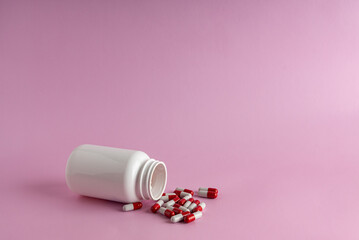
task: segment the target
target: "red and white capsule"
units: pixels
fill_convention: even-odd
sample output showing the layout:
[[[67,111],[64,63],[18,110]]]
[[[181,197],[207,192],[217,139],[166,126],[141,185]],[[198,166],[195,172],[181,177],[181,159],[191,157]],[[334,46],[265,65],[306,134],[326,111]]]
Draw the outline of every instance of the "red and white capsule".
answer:
[[[171,217],[171,222],[175,223],[179,222],[183,220],[184,216],[191,214],[190,212],[183,212],[185,213],[175,215]]]
[[[177,195],[174,193],[163,193],[162,196]]]
[[[201,187],[197,190],[200,191],[207,191],[214,192],[218,193],[218,189],[216,188],[205,188]]]
[[[175,195],[177,194],[173,195],[161,196],[163,197],[159,198],[165,202],[167,202],[179,196]]]
[[[175,204],[172,206],[178,208],[184,212],[190,212],[190,210],[176,203],[177,204]]]
[[[193,197],[193,195],[189,193],[182,191],[175,190],[174,193],[176,193],[178,197],[179,196],[181,198],[185,198],[183,197],[187,196]]]
[[[211,191],[198,191],[197,194],[197,196],[202,197],[213,199],[217,198],[218,194],[218,193]]]
[[[187,200],[183,205],[183,207],[188,208],[194,200],[195,199],[191,198]]]
[[[206,205],[204,202],[200,202],[202,203],[198,204],[198,206],[194,208],[192,212],[203,211],[205,209]]]
[[[198,200],[194,200],[192,204],[191,202],[191,204],[188,208],[191,212],[194,208],[198,207],[196,206],[200,204],[200,201]]]
[[[180,209],[172,206],[170,206],[166,208],[172,211],[176,214],[180,214],[184,212]]]
[[[164,203],[164,201],[162,200],[157,201],[151,208],[151,211],[154,213],[156,213]]]
[[[184,216],[184,222],[187,223],[193,222],[193,221],[202,217],[202,212],[200,211],[198,211],[191,214],[187,214],[189,215]]]
[[[161,208],[158,210],[159,213],[169,218],[170,218],[176,214],[172,211],[163,207],[159,207]]]
[[[189,189],[180,188],[176,188],[177,191],[181,191],[189,193],[193,196],[194,195],[194,191],[193,191]]]
[[[177,204],[183,205],[184,205],[184,204],[187,200],[191,198],[191,197],[192,196],[188,195],[184,197],[176,203],[179,203]]]
[[[141,208],[142,208],[143,204],[140,202],[137,202],[133,203],[127,204],[123,206],[123,211],[130,211],[137,210]]]
[[[177,196],[176,196],[171,200],[169,201],[164,204],[165,207],[172,206],[181,199]]]

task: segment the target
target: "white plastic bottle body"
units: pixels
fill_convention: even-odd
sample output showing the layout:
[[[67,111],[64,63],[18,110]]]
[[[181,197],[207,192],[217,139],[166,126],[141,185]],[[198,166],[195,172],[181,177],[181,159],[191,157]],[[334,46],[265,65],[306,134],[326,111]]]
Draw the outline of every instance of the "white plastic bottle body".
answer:
[[[85,144],[74,149],[68,160],[66,170],[66,181],[69,188],[73,191],[81,195],[99,198],[126,203],[135,202],[147,199],[158,200],[161,196],[165,188],[167,179],[167,171],[164,163],[150,158],[146,153],[139,151],[99,146]]]

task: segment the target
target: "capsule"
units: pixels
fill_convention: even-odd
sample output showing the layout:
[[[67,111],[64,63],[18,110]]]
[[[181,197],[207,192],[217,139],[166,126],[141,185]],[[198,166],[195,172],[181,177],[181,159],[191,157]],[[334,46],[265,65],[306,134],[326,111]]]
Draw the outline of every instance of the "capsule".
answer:
[[[183,205],[186,201],[186,199],[183,199],[182,197],[182,199],[178,201],[179,206],[180,205]]]
[[[137,202],[133,203],[127,204],[123,206],[123,211],[131,211],[140,209],[143,206],[141,202]]]
[[[180,209],[172,206],[170,206],[166,208],[172,211],[176,214],[180,214],[184,212]]]
[[[183,212],[182,214],[178,214],[171,217],[171,222],[175,223],[179,222],[183,220],[184,216],[191,214],[190,212]]]
[[[216,192],[218,195],[218,189],[216,188],[205,188],[201,187],[197,190],[200,191],[205,191]]]
[[[191,202],[191,204],[188,208],[188,210],[192,211],[193,209],[197,207],[198,204],[200,204],[200,201],[198,200],[194,200],[192,204]]]
[[[189,189],[180,188],[176,188],[177,191],[181,191],[189,193],[193,196],[194,195],[194,191],[193,191]]]
[[[204,202],[200,202],[202,203],[198,204],[198,206],[194,208],[192,212],[203,211],[205,209],[206,205]]]
[[[175,190],[174,193],[177,193],[175,194],[181,198],[185,198],[183,197],[188,196],[192,197],[193,195],[189,193],[181,191]]]
[[[164,203],[164,201],[162,200],[157,201],[151,208],[151,211],[154,213],[156,213]]]
[[[162,196],[177,195],[174,193],[163,193]]]
[[[188,208],[194,200],[195,199],[191,198],[187,200],[183,205],[183,207]]]
[[[197,194],[198,196],[212,199],[217,198],[218,194],[218,193],[210,191],[199,191]]]
[[[160,210],[159,208],[158,212],[167,217],[170,218],[176,214],[172,211],[163,207],[160,207]]]
[[[177,196],[176,196],[171,200],[169,201],[164,204],[165,207],[172,206],[173,205],[181,199]]]
[[[165,202],[167,202],[179,196],[175,195],[177,194],[173,195],[171,195],[161,196],[163,197],[159,198]]]
[[[183,205],[184,205],[184,204],[187,200],[191,198],[191,197],[192,196],[189,195],[185,196],[180,200],[177,202],[178,204]]]
[[[191,214],[187,214],[189,215],[184,216],[184,222],[187,223],[193,222],[195,220],[202,217],[202,212],[200,211],[198,211]]]
[[[190,212],[190,210],[182,206],[177,203],[172,206],[178,208],[184,212]]]

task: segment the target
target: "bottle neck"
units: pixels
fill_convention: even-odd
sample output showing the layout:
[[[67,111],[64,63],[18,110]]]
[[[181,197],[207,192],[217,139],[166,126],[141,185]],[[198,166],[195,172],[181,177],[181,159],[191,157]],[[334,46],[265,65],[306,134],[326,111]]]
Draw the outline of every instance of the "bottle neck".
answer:
[[[165,189],[167,181],[167,170],[165,165],[163,162],[152,159],[148,159],[143,165],[139,177],[139,193],[142,199],[147,199],[158,200],[162,195]]]

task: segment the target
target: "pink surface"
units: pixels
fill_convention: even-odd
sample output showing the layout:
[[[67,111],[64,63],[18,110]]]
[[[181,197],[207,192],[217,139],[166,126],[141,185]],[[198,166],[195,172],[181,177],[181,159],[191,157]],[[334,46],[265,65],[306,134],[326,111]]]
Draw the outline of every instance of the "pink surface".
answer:
[[[0,215],[0,239],[170,239],[186,239],[316,239],[359,239],[359,1],[91,1],[8,1],[0,0]],[[180,186],[191,188],[214,186],[221,190],[217,200],[206,200],[207,208],[203,218],[192,224],[170,224],[166,218],[148,212],[151,202],[146,202],[142,211],[121,213],[122,204],[77,196],[66,188],[64,171],[67,158],[74,147],[84,143],[143,150],[152,157],[166,162],[169,174],[168,191]]]

